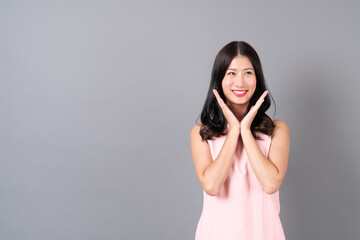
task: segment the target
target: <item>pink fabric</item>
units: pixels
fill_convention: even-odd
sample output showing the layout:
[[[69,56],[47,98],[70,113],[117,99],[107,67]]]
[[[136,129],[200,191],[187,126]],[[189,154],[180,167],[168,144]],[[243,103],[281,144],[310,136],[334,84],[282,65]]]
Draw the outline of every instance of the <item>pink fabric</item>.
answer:
[[[283,240],[285,237],[279,215],[280,210],[279,191],[272,194],[265,193],[263,188],[253,171],[240,137],[239,142],[236,149],[234,159],[227,179],[217,196],[210,196],[203,190],[203,209],[197,226],[195,240]],[[226,135],[208,141],[213,159],[217,157],[226,138]],[[256,140],[262,152],[267,157],[271,142],[271,137],[261,133],[257,134],[264,140]]]

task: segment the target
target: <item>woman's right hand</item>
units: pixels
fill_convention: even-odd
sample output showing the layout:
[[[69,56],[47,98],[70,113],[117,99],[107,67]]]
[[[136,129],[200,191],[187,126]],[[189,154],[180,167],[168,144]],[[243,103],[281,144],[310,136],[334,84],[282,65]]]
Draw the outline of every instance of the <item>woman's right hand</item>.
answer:
[[[239,132],[240,134],[240,123],[236,117],[230,109],[228,105],[224,103],[223,99],[220,96],[216,89],[213,89],[213,92],[220,106],[225,117],[226,118],[229,125],[230,130],[234,130]]]

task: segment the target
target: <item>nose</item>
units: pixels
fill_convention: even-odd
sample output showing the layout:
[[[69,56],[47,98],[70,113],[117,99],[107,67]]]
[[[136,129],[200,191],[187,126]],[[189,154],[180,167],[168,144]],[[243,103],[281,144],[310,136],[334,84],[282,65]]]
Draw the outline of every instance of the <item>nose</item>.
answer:
[[[245,85],[245,81],[244,76],[240,75],[237,77],[236,77],[234,82],[236,86],[243,87]]]

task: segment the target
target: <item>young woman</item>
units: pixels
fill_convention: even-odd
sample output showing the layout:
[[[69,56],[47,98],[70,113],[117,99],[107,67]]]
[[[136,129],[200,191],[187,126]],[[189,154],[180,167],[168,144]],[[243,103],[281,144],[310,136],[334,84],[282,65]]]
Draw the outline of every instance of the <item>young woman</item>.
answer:
[[[285,239],[284,233],[279,215],[280,210],[279,189],[286,173],[288,161],[290,143],[289,128],[284,121],[272,119],[265,113],[271,104],[259,57],[255,50],[248,43],[234,41],[223,47],[217,55],[213,67],[209,90],[201,114],[201,124],[195,125],[191,131],[191,150],[197,176],[203,189],[203,210],[197,226],[195,240],[250,240],[254,239],[279,240]]]

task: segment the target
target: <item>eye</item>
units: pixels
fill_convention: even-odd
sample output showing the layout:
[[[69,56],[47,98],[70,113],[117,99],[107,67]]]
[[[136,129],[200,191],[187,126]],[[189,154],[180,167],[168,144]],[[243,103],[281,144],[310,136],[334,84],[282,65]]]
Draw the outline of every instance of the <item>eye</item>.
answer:
[[[235,73],[233,72],[229,72],[228,75],[235,75]]]
[[[247,71],[246,73],[245,71],[245,75],[253,74],[252,73],[251,71]]]

